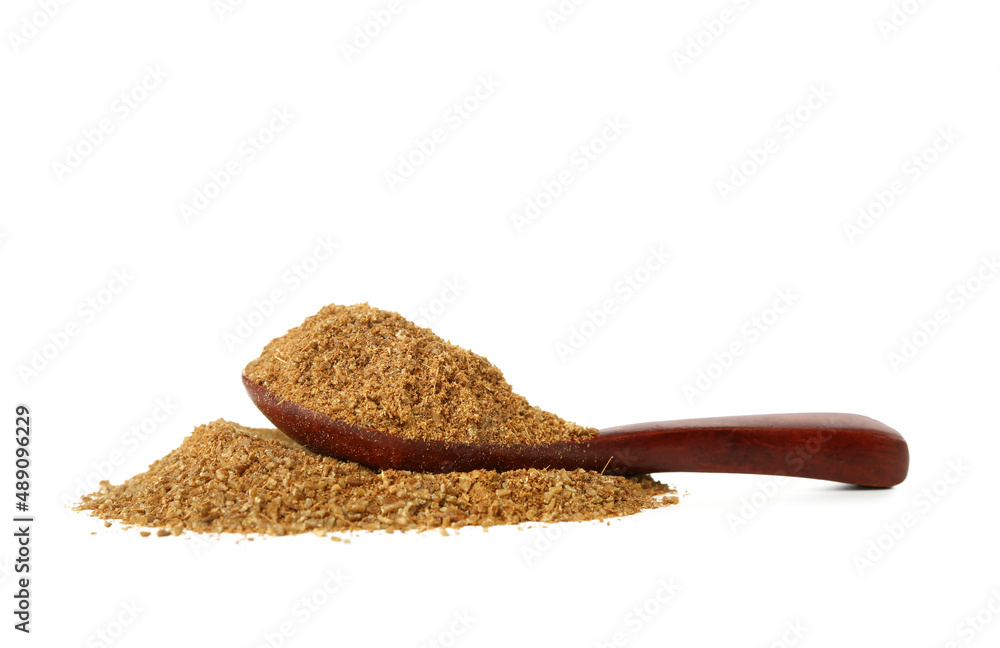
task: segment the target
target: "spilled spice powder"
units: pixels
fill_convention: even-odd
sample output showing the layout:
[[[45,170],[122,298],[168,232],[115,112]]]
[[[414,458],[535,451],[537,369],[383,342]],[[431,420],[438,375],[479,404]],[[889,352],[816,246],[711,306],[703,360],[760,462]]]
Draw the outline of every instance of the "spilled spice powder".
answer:
[[[513,392],[500,370],[483,357],[452,344],[394,312],[385,311],[363,304],[344,306],[331,304],[267,345],[260,357],[247,364],[246,375],[280,397],[349,424],[365,426],[410,439],[474,443],[521,444],[578,441],[597,435],[596,429],[579,426],[529,404],[525,398]]]
[[[519,470],[500,473],[483,469],[466,473],[429,474],[388,470],[377,473],[363,466],[312,453],[274,429],[251,429],[221,419],[195,429],[179,447],[121,485],[102,482],[99,491],[85,496],[77,507],[103,519],[121,521],[128,525],[158,529],[156,536],[179,535],[182,531],[279,535],[360,530],[443,530],[473,525],[485,527],[533,521],[552,522],[606,519],[677,503],[671,489],[647,476],[628,478],[581,470]]]

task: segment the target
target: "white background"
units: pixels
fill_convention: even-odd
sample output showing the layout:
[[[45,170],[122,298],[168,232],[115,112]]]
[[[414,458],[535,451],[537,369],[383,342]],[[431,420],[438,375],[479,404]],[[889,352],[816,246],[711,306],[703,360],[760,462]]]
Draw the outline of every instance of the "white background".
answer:
[[[996,2],[902,3],[896,10],[891,2],[586,3],[553,27],[548,3],[407,2],[362,50],[343,50],[387,3],[247,2],[221,14],[213,2],[66,4],[47,20],[34,1],[5,2],[0,53],[0,249],[5,437],[13,439],[15,404],[32,406],[33,634],[12,631],[14,538],[0,542],[5,645],[290,645],[600,645],[771,646],[995,645],[1000,636],[996,477],[1000,286],[981,261],[1000,252],[996,186],[1000,71]],[[436,333],[488,357],[531,402],[593,427],[660,419],[796,411],[843,411],[867,414],[899,430],[911,444],[911,476],[895,490],[864,490],[804,479],[682,474],[659,475],[683,493],[680,505],[602,524],[413,535],[354,535],[349,545],[309,536],[246,541],[140,537],[69,510],[64,503],[115,456],[109,477],[118,483],[175,447],[196,425],[222,417],[250,425],[267,424],[242,391],[239,371],[269,341],[328,303],[365,302],[413,317],[430,308]],[[443,140],[394,191],[385,177],[437,127]],[[572,182],[519,231],[512,220],[566,169]],[[577,350],[557,352],[606,299],[615,309]],[[153,414],[158,398],[177,405],[139,444],[126,434]],[[783,289],[794,303],[756,337],[749,330]],[[3,463],[3,515],[13,515],[13,441]],[[482,78],[499,84],[463,118],[452,108],[477,90]],[[652,247],[671,253],[667,265],[637,276]],[[280,134],[262,133],[275,109],[294,115]],[[211,178],[233,160],[241,172],[216,193]],[[215,196],[196,216],[181,215],[200,189]],[[735,341],[745,351],[724,369],[710,365]],[[614,142],[596,142],[609,118],[626,125]],[[323,236],[340,246],[329,259],[309,260]],[[742,163],[750,176],[733,192],[720,187]],[[701,370],[715,375],[701,395],[685,396]],[[322,590],[329,569],[347,580],[329,597]],[[886,209],[874,202],[897,182],[903,190]],[[747,159],[770,137],[775,145],[760,165]],[[104,121],[110,132],[89,148],[86,134]],[[123,291],[103,292],[118,271],[130,277]],[[300,598],[327,599],[305,618]],[[252,313],[276,289],[284,303]],[[287,279],[295,266],[314,270],[299,284]],[[249,160],[250,136],[271,140]],[[849,236],[863,208],[877,216]],[[630,275],[648,279],[630,293],[620,288]],[[457,299],[437,303],[450,282],[459,286]],[[582,169],[581,146],[601,152]],[[237,343],[241,318],[258,324]],[[75,325],[63,348],[45,347]],[[51,356],[26,375],[36,351]],[[121,94],[142,98],[125,111]]]

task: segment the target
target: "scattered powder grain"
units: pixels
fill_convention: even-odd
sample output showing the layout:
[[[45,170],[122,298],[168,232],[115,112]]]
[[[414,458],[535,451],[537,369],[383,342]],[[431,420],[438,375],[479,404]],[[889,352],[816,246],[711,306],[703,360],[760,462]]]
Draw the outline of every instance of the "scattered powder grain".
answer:
[[[525,397],[515,394],[499,369],[483,357],[448,342],[397,314],[361,304],[352,306],[329,305],[265,347],[260,357],[247,364],[245,374],[280,397],[352,425],[362,425],[405,438],[476,443],[526,444],[582,440],[596,435],[598,430],[577,425],[529,404]]]
[[[221,419],[195,429],[179,447],[121,485],[113,486],[104,481],[98,492],[85,496],[77,507],[105,520],[119,520],[128,525],[158,529],[156,536],[180,535],[181,531],[251,533],[278,535],[356,530],[422,530],[512,524],[530,521],[549,522],[593,520],[627,515],[677,502],[672,490],[648,477],[628,478],[581,470],[519,470],[500,473],[484,470],[463,473],[429,474],[387,470],[379,473],[359,465],[312,453],[276,430],[247,428]]]

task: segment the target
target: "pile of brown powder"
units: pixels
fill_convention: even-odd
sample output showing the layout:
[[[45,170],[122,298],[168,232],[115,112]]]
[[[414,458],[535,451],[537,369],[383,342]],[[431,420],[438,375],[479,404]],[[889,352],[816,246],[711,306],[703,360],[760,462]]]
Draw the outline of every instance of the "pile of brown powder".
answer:
[[[427,474],[388,470],[379,473],[359,465],[312,453],[276,430],[250,429],[221,419],[195,429],[179,447],[121,485],[113,486],[103,481],[98,492],[85,496],[77,508],[104,519],[160,529],[158,535],[179,535],[182,531],[252,533],[279,535],[312,532],[320,536],[330,531],[440,529],[477,525],[485,527],[531,521],[548,522],[594,520],[633,514],[642,510],[678,503],[669,487],[646,476],[639,478],[608,476],[582,470],[519,470],[500,473],[484,470],[467,473]]]
[[[483,357],[448,342],[397,314],[361,304],[352,306],[328,305],[280,338],[271,341],[259,357],[246,365],[246,375],[282,398],[326,414],[334,419],[413,439],[477,443],[526,444],[582,440],[598,434],[596,429],[582,427],[529,404],[527,400],[514,392],[499,369]]]

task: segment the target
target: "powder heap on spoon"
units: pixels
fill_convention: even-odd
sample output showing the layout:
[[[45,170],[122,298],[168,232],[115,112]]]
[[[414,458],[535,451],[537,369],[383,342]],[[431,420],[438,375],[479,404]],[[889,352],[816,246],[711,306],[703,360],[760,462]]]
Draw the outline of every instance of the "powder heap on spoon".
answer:
[[[499,369],[483,357],[448,342],[397,314],[361,304],[351,306],[329,305],[265,347],[260,357],[249,363],[245,370],[246,375],[278,396],[351,425],[359,425],[411,439],[472,443],[528,444],[580,441],[597,435],[598,430],[577,425],[532,405],[522,396],[515,394]]]

